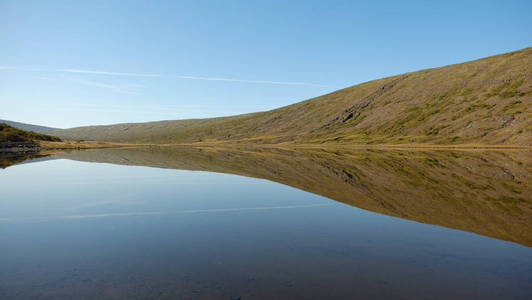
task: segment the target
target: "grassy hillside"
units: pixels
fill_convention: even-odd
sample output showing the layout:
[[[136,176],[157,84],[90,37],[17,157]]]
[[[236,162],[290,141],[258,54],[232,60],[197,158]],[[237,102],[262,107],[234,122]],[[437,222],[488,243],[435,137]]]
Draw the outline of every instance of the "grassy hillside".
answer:
[[[96,140],[117,142],[160,143],[184,143],[206,141],[224,141],[246,143],[278,143],[285,142],[302,143],[355,144],[407,143],[456,144],[472,143],[483,144],[532,145],[532,47],[521,50],[465,63],[408,73],[363,83],[312,99],[270,111],[219,118],[153,122],[83,127],[64,130],[50,131],[55,135],[68,139]]]
[[[0,142],[23,142],[46,141],[61,141],[61,139],[53,136],[38,133],[30,131],[25,131],[11,126],[4,123],[0,123]]]

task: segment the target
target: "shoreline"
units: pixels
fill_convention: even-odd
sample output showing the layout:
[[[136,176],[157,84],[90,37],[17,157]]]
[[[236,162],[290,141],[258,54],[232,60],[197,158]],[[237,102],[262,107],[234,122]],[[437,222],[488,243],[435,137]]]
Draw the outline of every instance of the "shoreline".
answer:
[[[128,144],[131,146],[177,146],[200,147],[246,147],[269,148],[316,148],[331,149],[335,148],[362,149],[402,149],[406,150],[413,149],[431,149],[435,150],[439,149],[446,150],[532,150],[532,146],[510,145],[493,145],[471,144],[449,145],[421,144],[375,144],[371,145],[365,144],[341,145],[331,144],[302,144],[290,143],[268,144],[255,144],[237,143],[215,142],[211,142],[207,143],[187,143],[165,144]]]
[[[41,142],[36,143],[37,147],[22,147],[4,148],[0,149],[0,153],[40,153],[44,152],[49,153],[62,152],[117,148],[159,147],[176,147],[239,148],[245,147],[254,148],[296,148],[319,149],[358,149],[362,150],[366,149],[385,150],[492,150],[496,151],[523,150],[532,150],[532,146],[508,145],[490,145],[472,144],[450,145],[418,144],[379,144],[369,145],[365,144],[343,145],[321,144],[300,144],[290,143],[268,144],[256,144],[238,143],[216,142],[182,143],[163,144],[141,143],[121,143],[90,141],[76,142],[78,141],[52,142]]]

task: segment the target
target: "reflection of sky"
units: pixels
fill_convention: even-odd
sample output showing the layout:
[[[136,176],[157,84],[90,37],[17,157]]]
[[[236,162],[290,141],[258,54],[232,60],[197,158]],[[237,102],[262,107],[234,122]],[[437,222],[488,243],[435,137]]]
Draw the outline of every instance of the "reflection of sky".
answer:
[[[31,286],[40,286],[38,290],[23,288],[26,293],[38,292],[44,289],[38,276],[57,281],[81,273],[102,285],[94,288],[100,290],[118,277],[132,285],[127,278],[138,276],[145,282],[161,277],[175,283],[186,266],[189,277],[200,282],[218,281],[223,285],[243,286],[242,279],[252,275],[262,279],[259,284],[272,292],[280,286],[278,280],[291,280],[319,288],[318,283],[330,279],[329,289],[385,291],[375,285],[387,281],[389,289],[400,295],[411,295],[408,287],[419,290],[418,285],[450,297],[471,290],[471,286],[483,286],[482,291],[473,291],[484,298],[494,295],[518,296],[526,294],[532,256],[530,248],[474,234],[372,213],[297,189],[264,180],[217,173],[125,166],[64,160],[49,160],[40,162],[16,165],[0,171],[0,186],[2,193],[0,204],[0,266],[0,288],[9,291],[14,283],[10,274],[22,274]],[[312,291],[308,286],[297,291]]]
[[[92,163],[58,159],[12,166],[0,172],[0,185],[3,197],[0,203],[0,220],[11,220],[76,219],[121,216],[164,216],[207,213],[258,213],[262,211],[287,209],[287,214],[316,216],[315,222],[325,222],[334,221],[334,215],[338,213],[351,215],[350,221],[354,227],[365,226],[374,226],[380,230],[396,232],[404,230],[408,232],[433,232],[476,239],[486,239],[472,234],[386,216],[349,206],[324,197],[266,180],[221,173],[115,165],[104,163]]]
[[[172,170],[131,166],[127,167],[105,164],[95,164],[65,160],[55,160],[42,162],[24,164],[4,169],[0,175],[3,193],[7,197],[1,202],[0,218],[29,217],[67,216],[76,211],[75,215],[88,214],[155,212],[207,209],[267,207],[316,204],[324,202],[323,198],[264,180],[224,174],[195,171]]]

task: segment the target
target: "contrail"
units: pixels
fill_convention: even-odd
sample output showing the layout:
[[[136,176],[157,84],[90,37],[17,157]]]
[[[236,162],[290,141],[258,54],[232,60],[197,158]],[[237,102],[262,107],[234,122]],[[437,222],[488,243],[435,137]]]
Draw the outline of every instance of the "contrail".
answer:
[[[326,85],[318,84],[303,82],[290,82],[278,81],[256,80],[237,79],[231,78],[225,78],[209,77],[187,76],[174,76],[181,79],[201,80],[210,81],[223,81],[228,82],[251,83],[263,84],[284,85],[298,85],[303,86],[324,87],[331,87]]]
[[[134,73],[117,72],[97,71],[92,70],[74,69],[60,69],[55,71],[57,71],[57,72],[78,73],[88,74],[103,75],[119,76],[140,77],[164,77],[163,75],[157,74]]]
[[[53,70],[35,69],[28,69],[20,67],[10,66],[0,66],[0,70],[36,71],[43,72],[52,72],[67,73],[84,74],[97,75],[112,76],[135,77],[159,78],[192,80],[211,81],[231,82],[240,83],[262,84],[279,85],[306,86],[315,87],[330,88],[334,86],[306,82],[288,81],[258,80],[234,78],[214,77],[199,76],[165,74],[143,73],[116,72],[81,69],[57,69]]]
[[[116,72],[100,71],[93,70],[75,69],[58,69],[57,72],[78,73],[86,74],[103,75],[116,76],[139,77],[173,78],[194,80],[211,81],[236,82],[241,83],[267,84],[278,85],[293,85],[302,86],[325,87],[331,87],[327,85],[304,82],[283,81],[253,80],[232,78],[210,77],[197,76],[179,75],[165,75],[161,74],[139,73]]]

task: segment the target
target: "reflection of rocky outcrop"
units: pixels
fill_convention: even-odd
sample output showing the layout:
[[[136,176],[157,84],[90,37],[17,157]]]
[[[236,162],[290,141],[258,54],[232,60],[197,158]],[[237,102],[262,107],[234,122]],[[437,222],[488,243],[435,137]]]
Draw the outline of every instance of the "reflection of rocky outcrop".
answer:
[[[135,165],[229,173],[271,180],[314,193],[364,209],[401,218],[453,228],[532,246],[532,161],[530,151],[438,151],[311,149],[272,149],[268,148],[240,149],[189,148],[179,147],[153,147],[155,148],[112,149],[61,154],[55,157],[94,162],[104,162],[127,165]]]

